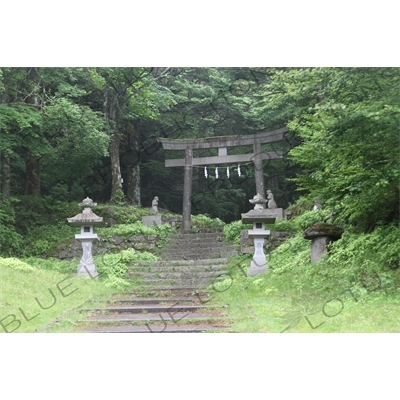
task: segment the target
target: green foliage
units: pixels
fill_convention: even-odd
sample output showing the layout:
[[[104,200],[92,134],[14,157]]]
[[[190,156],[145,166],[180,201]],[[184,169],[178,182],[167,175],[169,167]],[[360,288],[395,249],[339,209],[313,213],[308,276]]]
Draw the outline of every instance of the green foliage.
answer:
[[[82,210],[77,204],[77,202],[72,203],[62,202],[54,199],[49,196],[45,196],[40,198],[29,196],[18,196],[18,202],[15,206],[15,217],[16,229],[20,232],[25,235],[33,229],[39,227],[54,225],[58,225],[60,229],[62,225],[68,226],[67,222],[67,218],[71,217],[81,212]]]
[[[127,252],[131,252],[127,255],[123,257],[125,258],[126,256],[126,262],[135,261],[159,261],[160,259],[161,258],[149,252],[145,251],[141,251],[139,252],[132,249],[129,249],[125,251]]]
[[[21,198],[16,210],[16,228],[23,236],[23,245],[18,254],[22,255],[26,257],[46,254],[47,250],[51,250],[59,243],[73,238],[75,233],[77,233],[77,229],[70,226],[67,222],[67,218],[74,216],[81,211],[76,204],[67,203],[55,201],[49,197],[37,198],[25,196]]]
[[[6,255],[15,254],[22,249],[23,237],[16,231],[15,224],[15,214],[14,205],[17,200],[15,199],[7,199],[3,196],[0,196],[0,255]]]
[[[380,221],[399,221],[399,140],[398,131],[400,110],[398,89],[400,78],[399,68],[291,68],[275,70],[265,90],[273,92],[266,100],[266,109],[273,110],[285,108],[289,128],[301,138],[301,144],[293,148],[289,154],[293,160],[301,165],[303,172],[293,180],[298,183],[300,189],[308,191],[311,197],[320,197],[324,199],[326,207],[339,212],[336,218],[338,222],[351,224],[361,231],[371,230]]]
[[[148,215],[150,209],[134,206],[130,206],[125,203],[111,206],[108,204],[98,204],[94,210],[97,215],[103,217],[105,223],[118,224],[132,224],[140,221],[142,216]]]
[[[274,222],[276,223],[275,224],[268,226],[270,225],[266,225],[266,229],[274,230],[279,231],[292,231],[296,230],[296,225],[292,222],[294,221],[287,221],[283,219],[279,221]]]
[[[328,261],[332,264],[340,265],[344,269],[355,272],[374,272],[396,271],[400,264],[400,230],[398,226],[394,224],[386,225],[381,224],[373,232],[366,234],[359,234],[345,233],[339,241],[333,243],[331,247],[331,253]]]
[[[252,256],[240,256],[230,261],[230,274],[214,284],[211,289],[214,297],[219,304],[225,306],[234,332],[282,332],[288,330],[292,332],[399,332],[398,318],[400,277],[400,241],[399,228],[394,224],[381,224],[373,232],[360,234],[346,231],[341,239],[332,243],[328,253],[316,264],[310,263],[310,241],[303,239],[301,231],[267,255],[269,271],[265,274],[252,277],[246,275]]]
[[[396,281],[397,286],[400,282],[400,276],[398,268],[400,264],[400,240],[399,229],[396,225],[379,226],[372,233],[358,234],[345,232],[342,238],[330,244],[329,253],[316,264],[310,264],[310,241],[303,239],[301,231],[271,253],[269,266],[273,269],[273,273],[281,275],[290,285],[294,289],[298,291],[307,290],[316,294],[335,293],[340,289],[344,290],[348,287],[357,285],[361,287],[364,282],[375,279],[377,273],[381,279],[388,281]]]
[[[110,204],[121,205],[123,205],[125,201],[125,196],[124,192],[120,189],[118,189],[113,195],[110,201]]]
[[[193,225],[199,228],[214,228],[223,227],[226,225],[223,221],[218,218],[211,218],[209,215],[205,214],[199,214],[197,215],[193,215],[191,218]]]
[[[235,244],[240,244],[240,234],[241,230],[252,229],[252,225],[250,224],[244,224],[240,221],[235,221],[225,225],[224,230],[224,234],[226,238],[226,240],[234,243]]]
[[[310,242],[304,239],[301,232],[299,232],[292,238],[271,252],[269,256],[269,267],[277,274],[287,273],[291,271],[296,270],[306,265],[310,262]],[[291,280],[288,277],[288,282]]]
[[[113,288],[119,290],[123,290],[129,287],[130,285],[130,283],[125,279],[120,277],[113,274],[112,274],[105,280],[104,284],[106,287]]]
[[[10,268],[17,271],[30,272],[35,271],[35,268],[25,262],[13,257],[9,258],[1,258],[0,256],[0,268]]]
[[[310,226],[318,222],[323,222],[324,218],[325,218],[330,214],[328,209],[319,209],[317,210],[307,211],[298,216],[293,219],[293,225],[299,229],[304,230]]]
[[[114,212],[113,217],[119,224],[131,224],[137,222],[140,218],[141,214],[146,214],[143,212],[145,211],[135,207],[127,207],[126,205],[123,207],[116,207]],[[148,212],[146,209],[146,213]]]
[[[293,218],[298,216],[307,211],[311,211],[316,201],[312,201],[309,197],[305,196],[302,196],[298,199],[297,199],[295,203],[290,205],[287,209],[292,211],[292,216]]]
[[[120,290],[124,290],[132,284],[126,279],[126,274],[128,269],[128,265],[132,263],[132,261],[139,260],[158,260],[159,258],[147,252],[137,252],[131,248],[132,249],[123,250],[118,253],[112,254],[106,254],[96,257],[98,271],[102,280],[103,280],[106,287],[114,288]]]
[[[105,131],[104,123],[101,114],[96,113],[87,106],[76,104],[76,99],[71,99],[63,97],[59,98],[57,97],[43,108],[43,128],[44,132],[51,132],[51,137],[48,139],[52,149],[42,160],[42,164],[45,168],[45,172],[43,175],[52,191],[52,186],[60,181],[71,182],[75,180],[81,181],[91,172],[91,168],[103,157],[107,156],[110,138]],[[65,195],[61,200],[66,199]],[[68,157],[64,156],[68,153]],[[68,191],[68,184],[66,188]]]

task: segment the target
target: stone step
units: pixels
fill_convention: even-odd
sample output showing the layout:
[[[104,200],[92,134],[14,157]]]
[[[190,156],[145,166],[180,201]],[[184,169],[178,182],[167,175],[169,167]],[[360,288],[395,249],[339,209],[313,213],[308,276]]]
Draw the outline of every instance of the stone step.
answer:
[[[155,296],[169,294],[171,293],[175,295],[190,295],[201,296],[201,298],[206,298],[211,293],[207,290],[202,288],[201,291],[197,288],[189,286],[189,285],[185,287],[181,285],[177,286],[153,285],[155,286],[143,286],[133,292],[125,293],[127,295],[136,295],[145,296],[145,294],[149,296]]]
[[[126,325],[118,326],[103,326],[99,327],[85,328],[81,330],[82,332],[93,333],[201,333],[217,331],[223,330],[227,328],[227,327],[223,325],[213,324],[189,324],[179,325],[168,323],[170,324],[154,325],[156,324],[125,326]]]
[[[201,297],[191,296],[185,297],[156,297],[158,298],[141,297],[121,299],[117,299],[113,301],[114,305],[121,303],[122,304],[140,304],[147,305],[151,304],[170,303],[193,303],[201,301]]]
[[[212,246],[202,246],[200,247],[195,244],[189,244],[184,246],[173,248],[171,248],[171,250],[175,250],[180,249],[184,250],[191,249],[191,250],[198,249],[201,251],[213,250],[215,249],[219,251],[222,249],[231,250],[237,250],[241,247],[237,245]],[[166,246],[165,248],[161,249],[160,248],[160,252],[168,251],[170,247]],[[212,258],[216,258],[214,257],[209,257]]]
[[[210,306],[200,305],[195,305],[179,304],[179,301],[178,304],[175,303],[171,305],[150,304],[135,306],[111,306],[99,308],[82,308],[79,312],[87,312],[100,314],[109,313],[128,313],[132,314],[145,313],[166,313],[173,314],[178,311],[181,312],[192,312],[194,311],[210,309]]]
[[[144,266],[148,265],[155,266],[172,266],[170,265],[179,266],[186,266],[199,265],[216,264],[227,263],[229,258],[207,258],[200,260],[170,260],[166,261],[164,260],[160,261],[156,261],[148,260],[144,261],[138,260],[132,261],[130,265],[138,266],[136,265]]]
[[[118,323],[132,323],[138,321],[172,321],[174,324],[183,320],[186,321],[220,320],[221,316],[211,313],[181,312],[169,311],[171,312],[157,313],[152,313],[110,314],[94,316],[84,319],[74,321],[77,323],[107,323],[111,324]]]
[[[177,249],[164,249],[157,252],[159,256],[163,257],[167,255],[185,255],[187,256],[191,254],[204,256],[204,258],[211,257],[209,256],[218,257],[216,256],[227,258],[222,255],[234,252],[238,253],[239,249],[233,246],[231,247],[226,246],[220,247],[204,247],[206,248],[189,247],[183,248],[179,250]]]
[[[148,267],[128,267],[128,273],[152,273],[156,274],[161,272],[170,273],[186,273],[209,272],[225,270],[229,269],[227,264],[220,264],[222,265],[202,266],[191,266],[193,267],[182,266]]]
[[[228,252],[224,251],[219,253],[218,252],[214,252],[211,254],[188,253],[182,253],[184,252],[176,253],[172,252],[163,254],[164,261],[180,260],[184,259],[199,260],[203,260],[205,256],[206,257],[210,256],[211,255],[216,257],[218,256],[222,258],[235,257],[238,255],[238,251],[230,251]]]
[[[215,233],[213,232],[219,233],[224,231],[224,227],[217,227],[215,228],[196,228],[194,232],[193,229],[189,234],[209,233]],[[186,232],[185,234],[187,234]]]
[[[155,273],[139,272],[130,272],[125,275],[129,278],[143,278],[147,279],[149,278],[168,279],[166,280],[175,279],[189,279],[196,278],[194,279],[201,278],[213,278],[222,275],[227,275],[229,270],[225,269],[226,270],[210,271],[202,271],[180,272],[159,272]]]
[[[200,235],[172,235],[168,237],[167,242],[168,243],[175,242],[179,243],[180,242],[195,242],[193,243],[205,242],[209,243],[226,242],[226,239],[224,235],[220,234],[216,234],[216,235],[213,234],[208,236]]]
[[[143,279],[140,283],[144,286],[158,286],[163,287],[166,285],[170,285],[175,288],[189,288],[193,290],[197,290],[206,288],[214,283],[218,282],[218,276],[213,278],[209,278],[187,279],[173,279],[169,280],[163,279]]]
[[[173,235],[170,236],[170,238],[177,239],[183,239],[185,240],[195,238],[214,238],[221,237],[225,239],[225,237],[224,232],[220,231],[216,232],[201,232],[181,233],[177,233]]]
[[[207,243],[203,242],[199,242],[189,241],[187,242],[174,242],[166,243],[164,247],[157,250],[162,251],[166,249],[175,249],[173,250],[184,248],[199,248],[203,249],[212,248],[218,248],[229,246],[227,243],[223,242],[209,242]]]

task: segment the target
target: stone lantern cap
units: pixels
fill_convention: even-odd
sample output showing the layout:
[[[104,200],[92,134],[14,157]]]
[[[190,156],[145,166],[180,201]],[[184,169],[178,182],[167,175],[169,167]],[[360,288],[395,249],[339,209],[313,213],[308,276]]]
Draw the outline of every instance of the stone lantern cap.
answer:
[[[81,207],[85,207],[82,213],[78,214],[71,218],[67,218],[67,221],[73,226],[80,226],[88,224],[94,226],[103,226],[103,218],[98,216],[92,212],[91,207],[98,205],[95,203],[88,197],[82,201],[79,205]]]
[[[331,240],[339,240],[342,235],[344,231],[340,227],[325,223],[321,222],[312,225],[306,229],[303,233],[303,238],[311,240],[315,238],[325,236],[331,238]]]
[[[256,222],[263,222],[267,224],[274,224],[277,217],[273,214],[267,209],[263,209],[261,210],[252,210],[247,213],[241,214],[243,224],[252,224]]]

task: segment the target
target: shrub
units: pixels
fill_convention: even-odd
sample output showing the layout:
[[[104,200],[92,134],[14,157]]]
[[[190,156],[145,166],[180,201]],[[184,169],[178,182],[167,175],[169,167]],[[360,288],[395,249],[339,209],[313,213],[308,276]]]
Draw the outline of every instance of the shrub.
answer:
[[[225,226],[224,222],[218,218],[211,218],[209,215],[205,214],[199,214],[197,215],[193,215],[191,219],[194,226],[196,226],[199,228],[216,228]]]
[[[114,236],[121,236],[146,235],[152,236],[150,235],[162,236],[166,234],[172,233],[172,227],[168,224],[163,224],[159,226],[155,226],[151,227],[145,225],[140,222],[136,222],[131,224],[124,224],[116,225],[111,227],[103,228],[98,228],[96,232],[101,236],[108,238]]]
[[[120,205],[124,205],[125,203],[125,196],[124,192],[120,189],[118,189],[114,194],[111,199],[110,202],[111,204]]]
[[[0,258],[0,267],[3,268],[9,268],[20,271],[28,272],[35,271],[35,267],[32,266],[16,258],[12,257],[10,258]]]
[[[248,224],[244,224],[240,221],[234,221],[224,226],[224,233],[227,240],[236,244],[240,244],[240,234],[241,230],[252,229],[252,225]]]
[[[125,278],[128,270],[128,265],[135,260],[158,260],[159,258],[148,252],[137,252],[131,248],[132,249],[123,250],[118,253],[110,254],[106,254],[96,257],[97,262],[96,263],[98,271],[106,286],[115,288],[119,290],[123,290],[130,286],[130,282]]]
[[[330,213],[331,212],[327,209],[318,209],[320,210],[315,210],[307,211],[300,215],[294,218],[292,222],[294,226],[298,228],[299,229],[304,230],[309,227],[309,226],[318,222],[322,222]]]

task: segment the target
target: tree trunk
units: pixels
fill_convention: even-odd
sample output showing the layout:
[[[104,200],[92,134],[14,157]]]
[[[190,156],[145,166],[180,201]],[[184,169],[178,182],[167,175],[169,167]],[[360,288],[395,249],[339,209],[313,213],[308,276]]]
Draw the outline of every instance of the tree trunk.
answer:
[[[26,149],[26,156],[25,160],[26,170],[26,178],[25,195],[31,195],[35,197],[41,197],[40,182],[40,157],[33,154],[30,149]],[[41,81],[37,71],[34,67],[29,69],[28,77],[35,85],[35,87],[31,94],[27,97],[26,102],[33,105],[38,106],[40,100],[37,94],[38,90],[38,82]]]
[[[127,166],[128,179],[127,198],[129,204],[141,206],[140,178],[140,153],[138,141],[138,136],[137,131],[133,123],[128,124],[128,139]]]
[[[1,175],[2,173],[1,180],[2,181],[1,190],[2,194],[7,198],[11,197],[10,196],[10,185],[11,165],[10,156],[3,155],[2,158],[2,168]]]
[[[104,100],[103,108],[105,117],[112,129],[112,136],[110,144],[111,179],[111,198],[112,200],[118,190],[122,190],[122,180],[120,164],[120,144],[121,136],[119,132],[119,117],[117,109],[118,105],[118,99],[110,90],[107,85],[103,94]]]
[[[127,196],[129,204],[141,206],[140,180],[140,165],[138,162],[136,165],[132,166],[129,167],[128,172],[128,189]]]
[[[26,163],[26,180],[25,195],[30,195],[36,197],[41,197],[40,186],[40,176],[39,178],[40,170],[40,158],[32,153],[31,150],[27,149],[26,152],[25,165]]]
[[[119,151],[120,145],[120,136],[119,132],[115,131],[113,133],[112,140],[110,144],[110,149],[111,171],[112,185],[111,196],[111,200],[118,190],[122,190],[122,181],[120,165]]]

